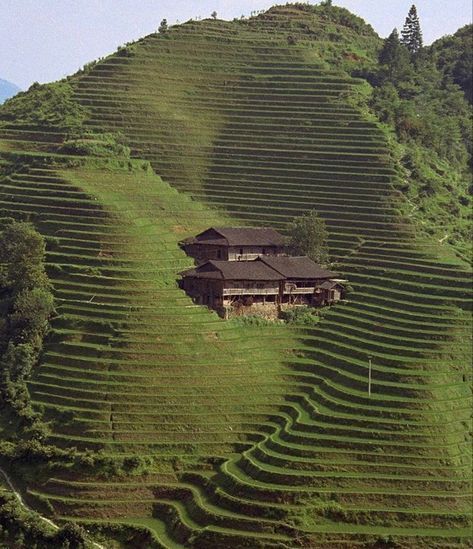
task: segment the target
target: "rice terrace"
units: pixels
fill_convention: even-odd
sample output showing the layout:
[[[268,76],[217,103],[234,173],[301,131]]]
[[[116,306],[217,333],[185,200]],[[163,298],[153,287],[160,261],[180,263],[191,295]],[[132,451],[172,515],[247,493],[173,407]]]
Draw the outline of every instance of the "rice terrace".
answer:
[[[0,106],[0,548],[273,548],[348,549],[355,548],[458,549],[472,547],[471,198],[472,26],[424,46],[415,5],[385,40],[365,20],[326,0],[318,3],[288,3],[226,21],[215,14],[176,25],[157,21],[156,31],[52,84],[35,83]]]

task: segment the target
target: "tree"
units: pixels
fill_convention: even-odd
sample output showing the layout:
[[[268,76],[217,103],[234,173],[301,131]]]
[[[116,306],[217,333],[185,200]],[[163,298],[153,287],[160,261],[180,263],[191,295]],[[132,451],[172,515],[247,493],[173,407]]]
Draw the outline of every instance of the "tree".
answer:
[[[0,286],[11,288],[16,295],[23,290],[28,290],[38,286],[48,286],[44,266],[45,244],[44,239],[30,223],[13,222],[0,233]]]
[[[313,260],[323,264],[328,262],[329,258],[327,243],[328,235],[324,220],[320,218],[315,210],[312,210],[294,219],[289,228],[289,246],[292,252],[296,255],[306,255]]]
[[[167,19],[163,19],[161,22],[159,27],[158,30],[159,33],[162,34],[166,33],[168,30],[168,24]]]
[[[5,374],[14,382],[25,379],[29,376],[33,368],[36,359],[34,349],[28,344],[23,344],[15,345],[10,341],[7,348],[0,361],[0,368],[3,374]]]
[[[47,330],[48,321],[54,309],[54,301],[52,293],[47,288],[37,287],[30,290],[23,290],[18,294],[13,307],[13,313],[9,315],[11,336],[15,341],[19,343],[26,339],[36,346],[41,346],[41,342]],[[39,339],[39,341],[34,340]]]
[[[462,88],[469,102],[473,104],[473,53],[470,48],[470,51],[466,51],[462,53],[452,71],[453,81]]]
[[[214,20],[217,19],[217,12],[215,11],[213,11],[211,15],[211,16]]]
[[[55,546],[62,549],[83,549],[86,545],[86,533],[84,529],[78,525],[71,523],[67,523],[56,533],[54,541],[56,544]]]
[[[394,29],[385,41],[382,49],[379,55],[379,62],[383,66],[382,70],[383,82],[386,78],[395,85],[404,80],[410,79],[413,75],[412,65],[410,59],[409,52],[405,46],[401,43],[397,29]]]
[[[415,55],[421,50],[423,43],[422,33],[416,6],[412,4],[401,33],[402,36],[401,43],[405,45],[411,54]]]

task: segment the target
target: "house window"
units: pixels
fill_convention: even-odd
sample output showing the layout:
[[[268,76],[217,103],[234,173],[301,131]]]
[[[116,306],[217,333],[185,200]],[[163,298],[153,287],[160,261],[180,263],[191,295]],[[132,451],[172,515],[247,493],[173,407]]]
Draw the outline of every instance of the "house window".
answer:
[[[265,255],[266,254],[266,250],[264,247],[262,250],[262,254]]]
[[[217,258],[220,259],[221,259],[221,252],[220,248],[217,252]]]
[[[244,251],[243,248],[240,248],[239,253],[241,255],[243,255]]]

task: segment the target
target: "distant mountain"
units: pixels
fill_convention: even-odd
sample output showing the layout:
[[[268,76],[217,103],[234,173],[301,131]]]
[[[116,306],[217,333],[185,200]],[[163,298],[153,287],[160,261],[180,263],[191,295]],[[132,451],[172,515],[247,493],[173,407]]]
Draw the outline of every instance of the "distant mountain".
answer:
[[[0,104],[2,103],[7,99],[14,96],[20,91],[21,91],[19,87],[12,83],[6,80],[0,79]]]

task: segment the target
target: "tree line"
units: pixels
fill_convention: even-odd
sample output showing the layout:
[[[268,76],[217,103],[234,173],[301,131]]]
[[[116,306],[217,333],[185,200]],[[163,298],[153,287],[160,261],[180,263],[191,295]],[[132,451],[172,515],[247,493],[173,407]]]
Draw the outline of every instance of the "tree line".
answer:
[[[0,322],[0,404],[14,412],[19,422],[19,427],[29,438],[41,440],[46,436],[47,430],[40,417],[32,408],[26,382],[38,360],[43,347],[43,340],[49,329],[49,320],[54,310],[54,302],[51,285],[45,270],[45,241],[32,224],[13,221],[7,225],[0,234],[0,306],[2,315]]]

